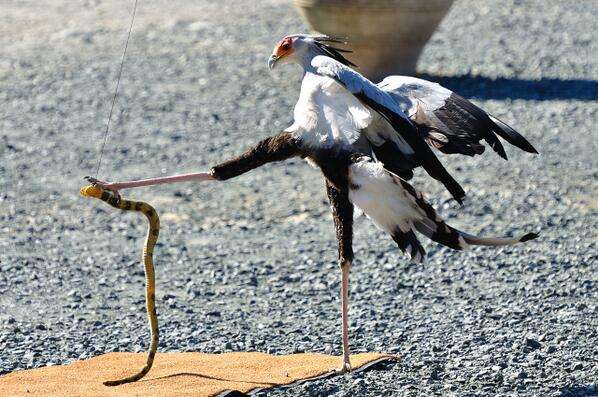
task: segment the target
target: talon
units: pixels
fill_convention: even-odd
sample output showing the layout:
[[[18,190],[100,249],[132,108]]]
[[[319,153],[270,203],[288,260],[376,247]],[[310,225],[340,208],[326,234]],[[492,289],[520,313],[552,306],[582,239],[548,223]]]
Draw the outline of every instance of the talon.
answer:
[[[99,181],[97,179],[90,176],[86,176],[83,178],[89,182],[89,183],[93,185],[97,185]]]
[[[95,186],[99,186],[101,188],[105,190],[108,190],[112,192],[116,195],[119,196],[118,190],[111,186],[112,184],[108,182],[103,181],[91,176],[87,176],[83,178],[88,181],[91,185]]]

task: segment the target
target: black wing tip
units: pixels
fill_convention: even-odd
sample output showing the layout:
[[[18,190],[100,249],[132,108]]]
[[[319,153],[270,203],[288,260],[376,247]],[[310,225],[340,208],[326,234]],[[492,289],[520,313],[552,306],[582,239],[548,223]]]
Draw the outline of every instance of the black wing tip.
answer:
[[[522,150],[528,153],[535,154],[540,154],[537,150],[529,141],[519,134],[518,135],[520,136],[516,137],[513,141],[506,140],[510,143]]]
[[[351,50],[338,48],[338,47],[329,46],[329,48],[330,48],[336,51],[343,53],[353,53],[353,51]]]
[[[514,145],[526,152],[533,154],[539,154],[539,153],[531,143],[524,138],[522,136],[523,140],[518,142],[519,143]]]
[[[501,141],[497,141],[500,143],[497,145],[492,146],[493,150],[502,158],[507,161],[508,161],[508,157],[504,148],[500,142]]]
[[[443,181],[443,183],[453,198],[460,206],[464,206],[464,201],[466,197],[466,193],[465,192],[458,182],[454,181],[454,184],[447,183],[446,185]]]
[[[539,237],[539,233],[535,233],[531,232],[533,233],[528,233],[523,236],[519,239],[520,242],[524,242],[529,241],[535,239]]]
[[[492,115],[488,113],[488,116],[494,125],[496,127],[492,129],[501,137],[511,144],[517,147],[526,152],[534,154],[540,154],[535,148],[528,140],[515,130],[503,121]]]

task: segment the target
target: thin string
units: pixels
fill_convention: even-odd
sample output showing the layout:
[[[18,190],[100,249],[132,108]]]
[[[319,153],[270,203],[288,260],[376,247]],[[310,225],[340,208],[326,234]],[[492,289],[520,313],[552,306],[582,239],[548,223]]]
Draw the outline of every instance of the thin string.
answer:
[[[99,173],[103,157],[104,150],[106,146],[108,138],[110,126],[116,99],[118,94],[125,59],[129,41],[130,39],[134,21],[136,13],[138,0],[135,0],[134,6],[133,10],[129,29],[123,52],[122,56],[115,89],[110,109],[109,115],[104,134],[103,141],[100,151],[99,159],[95,173],[95,177],[97,178]]]

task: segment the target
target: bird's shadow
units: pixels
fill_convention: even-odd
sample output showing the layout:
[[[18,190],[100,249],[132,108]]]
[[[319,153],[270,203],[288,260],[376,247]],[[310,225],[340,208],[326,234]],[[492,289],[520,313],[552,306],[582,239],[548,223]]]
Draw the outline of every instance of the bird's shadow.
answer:
[[[542,101],[547,100],[565,100],[594,101],[598,100],[598,80],[543,78],[535,80],[529,79],[501,77],[493,78],[484,76],[467,74],[452,76],[447,76],[428,74],[421,74],[420,78],[436,82],[456,92],[465,97],[484,99],[518,99]]]
[[[593,397],[598,396],[598,384],[593,384],[591,385],[578,385],[570,386],[560,389],[561,396],[566,397]]]

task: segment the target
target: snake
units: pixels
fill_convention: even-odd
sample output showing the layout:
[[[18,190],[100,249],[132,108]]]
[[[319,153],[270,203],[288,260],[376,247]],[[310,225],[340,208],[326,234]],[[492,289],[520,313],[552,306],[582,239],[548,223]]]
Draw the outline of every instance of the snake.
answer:
[[[80,191],[82,196],[100,199],[113,207],[125,211],[132,211],[144,214],[147,218],[149,227],[143,248],[142,259],[145,271],[146,286],[145,290],[146,298],[146,309],[149,320],[151,339],[146,365],[137,373],[128,377],[116,380],[111,380],[103,382],[105,386],[116,386],[140,380],[149,372],[154,362],[159,340],[158,320],[156,311],[155,296],[155,273],[153,259],[153,251],[159,235],[160,225],[159,217],[155,209],[147,203],[140,201],[127,200],[122,198],[116,193],[93,184],[83,187]]]

